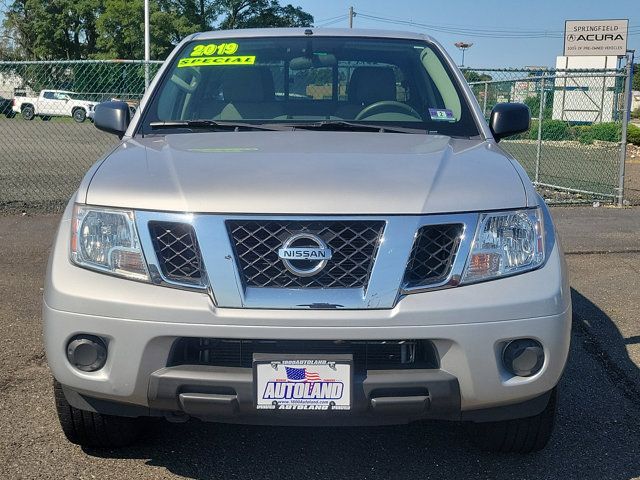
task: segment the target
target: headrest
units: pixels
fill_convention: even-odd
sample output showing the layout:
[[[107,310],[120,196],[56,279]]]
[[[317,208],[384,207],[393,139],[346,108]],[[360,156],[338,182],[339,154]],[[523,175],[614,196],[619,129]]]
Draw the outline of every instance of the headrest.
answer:
[[[347,93],[349,102],[366,105],[385,100],[397,100],[395,75],[393,69],[389,67],[356,67],[353,71],[350,80]]]
[[[273,100],[275,96],[274,80],[269,67],[261,67],[243,66],[234,68],[229,66],[225,73],[222,83],[222,89],[224,100],[228,102],[259,102],[267,100]]]

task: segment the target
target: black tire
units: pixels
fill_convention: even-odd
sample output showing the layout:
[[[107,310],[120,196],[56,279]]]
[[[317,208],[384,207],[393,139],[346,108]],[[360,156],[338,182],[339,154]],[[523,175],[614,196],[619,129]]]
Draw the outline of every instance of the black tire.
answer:
[[[54,379],[54,392],[56,408],[60,424],[66,437],[70,442],[84,447],[105,448],[123,447],[132,444],[139,436],[141,429],[141,424],[138,418],[123,417],[99,414],[78,409],[70,405],[66,399],[60,384]]]
[[[474,438],[479,447],[490,452],[526,454],[542,450],[547,444],[551,436],[554,427],[557,399],[557,388],[553,389],[547,407],[538,415],[531,417],[519,419],[495,422],[472,424]]]
[[[83,123],[86,119],[86,111],[82,108],[76,108],[72,113],[73,118],[76,123]]]
[[[16,113],[12,111],[8,111],[5,115],[7,119],[13,119],[16,115]]]
[[[24,120],[30,121],[34,119],[35,117],[35,113],[34,108],[30,105],[26,105],[28,106],[24,106],[21,110],[21,113]]]

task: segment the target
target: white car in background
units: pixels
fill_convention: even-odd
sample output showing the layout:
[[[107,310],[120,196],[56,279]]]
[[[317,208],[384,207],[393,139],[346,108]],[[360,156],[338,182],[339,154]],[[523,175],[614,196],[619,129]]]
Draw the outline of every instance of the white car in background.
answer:
[[[13,101],[13,105],[12,109],[14,113],[20,113],[25,120],[31,120],[37,116],[48,119],[54,116],[64,116],[71,117],[78,123],[84,122],[87,118],[92,119],[94,114],[94,110],[98,102],[84,100],[77,98],[78,94],[69,91],[55,90],[42,90],[38,97],[15,97]]]

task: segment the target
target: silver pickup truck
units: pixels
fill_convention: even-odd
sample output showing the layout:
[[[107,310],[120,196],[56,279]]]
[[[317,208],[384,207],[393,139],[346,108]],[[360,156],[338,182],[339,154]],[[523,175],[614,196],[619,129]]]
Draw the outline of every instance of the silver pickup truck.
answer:
[[[481,447],[495,451],[531,452],[543,448],[551,437],[559,382],[568,356],[572,308],[563,254],[548,210],[518,162],[499,146],[502,139],[529,129],[529,108],[520,104],[497,104],[486,122],[464,78],[444,49],[430,37],[406,32],[308,29],[216,31],[192,35],[178,45],[157,74],[133,119],[125,102],[107,102],[96,107],[95,127],[119,135],[122,142],[89,170],[63,216],[48,266],[43,313],[47,357],[53,376],[58,414],[67,439],[80,445],[109,447],[131,443],[140,432],[140,416],[159,416],[175,422],[195,418],[218,422],[290,425],[380,425],[439,419],[466,421]]]

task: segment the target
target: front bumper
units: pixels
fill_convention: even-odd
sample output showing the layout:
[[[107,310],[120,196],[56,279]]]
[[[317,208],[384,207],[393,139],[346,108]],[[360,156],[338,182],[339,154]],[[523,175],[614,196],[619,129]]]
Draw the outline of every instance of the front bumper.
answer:
[[[400,423],[420,418],[479,418],[476,412],[498,412],[498,418],[527,416],[547,403],[540,401],[558,384],[570,349],[571,307],[565,264],[557,240],[544,267],[529,273],[478,284],[409,295],[401,299],[392,310],[306,310],[217,308],[207,293],[182,290],[126,280],[72,266],[68,258],[69,220],[64,218],[54,246],[46,282],[43,312],[46,354],[53,374],[77,406],[111,413],[114,405],[128,406],[135,415],[183,412],[206,419],[258,423],[286,423],[280,416],[257,417],[253,402],[251,369],[204,367],[166,367],[171,347],[179,337],[246,339],[330,340],[430,340],[437,351],[440,368],[432,370],[370,371],[362,378],[354,378],[354,405],[347,418],[358,423]],[[501,363],[501,348],[514,338],[534,338],[544,346],[545,360],[541,371],[530,377],[517,377],[508,373]],[[67,361],[65,349],[70,337],[83,333],[98,335],[108,340],[108,363],[99,371],[90,373],[77,370]],[[409,384],[423,388],[424,394],[398,397],[427,397],[398,399],[394,406],[387,400],[374,401],[376,388],[401,390]],[[343,417],[338,423],[348,423]]]
[[[192,415],[230,421],[250,421],[253,410],[252,369],[207,367],[177,367],[165,368],[170,349],[176,338],[186,336],[222,338],[373,339],[423,338],[432,340],[440,357],[440,369],[405,371],[370,371],[366,377],[355,379],[354,391],[361,393],[354,403],[353,413],[365,415],[370,411],[373,387],[378,382],[384,383],[384,388],[402,388],[410,384],[424,387],[429,397],[428,402],[418,415],[414,412],[405,416],[406,422],[416,418],[455,418],[469,411],[518,404],[537,397],[553,389],[561,376],[567,357],[570,334],[570,310],[552,316],[515,320],[448,325],[411,325],[392,327],[324,327],[260,326],[256,318],[246,320],[246,326],[229,325],[219,316],[215,325],[136,320],[94,316],[58,311],[44,304],[44,320],[47,356],[54,377],[66,387],[88,397],[135,405],[162,411],[183,411]],[[500,349],[507,340],[522,337],[535,338],[543,344],[546,358],[542,370],[531,378],[513,377],[500,364]],[[104,368],[94,373],[81,372],[70,365],[65,356],[65,347],[70,337],[83,331],[108,338],[109,357]],[[229,387],[238,398],[219,401],[237,401],[237,408],[221,413],[215,401],[208,403],[211,408],[210,416],[201,411],[190,411],[180,393],[205,394],[212,391],[210,386]],[[390,411],[395,423],[400,421],[395,412]],[[289,318],[291,312],[281,312]]]

